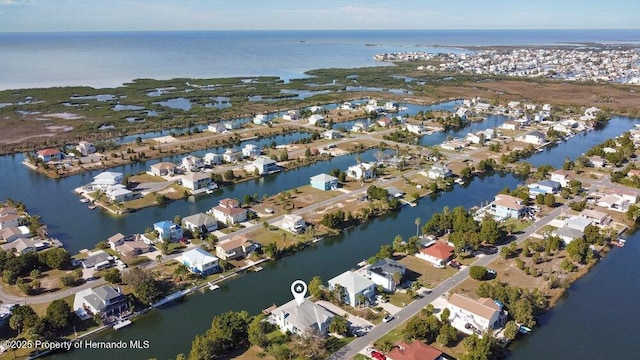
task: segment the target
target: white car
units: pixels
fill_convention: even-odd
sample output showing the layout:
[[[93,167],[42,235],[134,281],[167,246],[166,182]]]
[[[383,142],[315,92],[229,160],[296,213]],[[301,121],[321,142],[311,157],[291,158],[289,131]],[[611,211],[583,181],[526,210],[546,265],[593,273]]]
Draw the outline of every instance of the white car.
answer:
[[[395,318],[392,315],[388,314],[383,318],[383,320],[382,321],[386,323],[387,323],[393,320]]]

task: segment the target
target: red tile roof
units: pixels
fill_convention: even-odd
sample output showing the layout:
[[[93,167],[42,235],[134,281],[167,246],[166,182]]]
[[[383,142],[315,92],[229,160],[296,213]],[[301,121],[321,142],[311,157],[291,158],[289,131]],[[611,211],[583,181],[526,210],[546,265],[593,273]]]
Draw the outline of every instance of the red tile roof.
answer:
[[[395,360],[435,360],[442,356],[442,352],[420,341],[416,340],[409,344],[405,342],[399,341],[394,344],[396,347],[387,354],[387,358]]]
[[[429,255],[442,260],[446,260],[453,256],[454,251],[454,247],[453,247],[441,242],[437,242],[433,245],[428,247],[421,250],[422,253]]]
[[[47,148],[49,149],[44,149],[37,152],[39,156],[40,155],[47,156],[57,155],[61,152],[59,150],[51,148]]]

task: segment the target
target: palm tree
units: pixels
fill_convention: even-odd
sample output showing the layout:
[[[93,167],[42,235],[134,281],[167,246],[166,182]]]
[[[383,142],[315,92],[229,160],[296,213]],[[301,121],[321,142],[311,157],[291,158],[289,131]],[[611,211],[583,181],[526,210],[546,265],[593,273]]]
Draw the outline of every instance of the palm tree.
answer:
[[[415,219],[416,229],[416,236],[419,236],[419,226],[421,222],[421,220],[419,217]]]

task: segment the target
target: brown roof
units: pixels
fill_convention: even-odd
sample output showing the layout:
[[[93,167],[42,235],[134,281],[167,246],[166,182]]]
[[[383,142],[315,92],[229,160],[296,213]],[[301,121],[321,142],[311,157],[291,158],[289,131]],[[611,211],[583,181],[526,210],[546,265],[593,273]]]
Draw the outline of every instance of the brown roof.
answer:
[[[153,165],[151,165],[151,168],[164,169],[172,169],[176,168],[176,165],[170,162],[161,162]]]
[[[1,221],[10,221],[15,220],[20,218],[20,216],[14,213],[6,213],[8,214],[3,214],[0,218]]]
[[[17,214],[17,210],[16,209],[12,207],[4,206],[5,207],[0,207],[0,216],[7,214]]]
[[[227,251],[242,247],[247,247],[251,245],[253,243],[249,239],[243,236],[239,235],[235,235],[229,240],[220,242],[217,246],[221,248],[225,251]]]
[[[60,153],[60,151],[56,149],[50,148],[46,149],[44,149],[37,152],[39,156],[40,155],[47,156],[56,155]]]
[[[416,340],[409,344],[400,340],[393,345],[397,346],[387,354],[388,358],[395,360],[434,360],[442,356],[442,352],[420,341]]]
[[[442,260],[445,260],[453,256],[454,251],[454,247],[448,245],[442,242],[436,242],[435,244],[421,250],[422,253],[435,257]]]
[[[495,201],[494,199],[493,204],[497,205],[511,209],[518,210],[518,211],[525,207],[521,204],[522,199],[517,198],[509,195],[503,194],[499,194],[495,196]]]
[[[477,300],[455,293],[448,299],[449,303],[476,315],[486,319],[490,319],[496,311],[500,311],[500,307],[491,299],[487,298],[481,298]]]
[[[119,241],[124,239],[125,237],[123,234],[119,233],[116,234],[108,238],[108,242],[113,243],[115,243]]]
[[[246,210],[242,208],[234,207],[230,207],[216,206],[214,209],[228,215],[234,215],[246,212]]]
[[[239,207],[239,202],[233,199],[229,198],[225,198],[225,199],[220,200],[219,204],[224,207],[231,208],[235,208]]]
[[[142,241],[128,241],[117,247],[117,249],[120,253],[126,254],[129,254],[133,252],[139,252],[137,251],[143,252],[143,253],[148,251],[150,246]]]
[[[572,173],[570,171],[564,170],[555,170],[557,171],[553,171],[552,174],[562,175],[566,177],[570,176]]]

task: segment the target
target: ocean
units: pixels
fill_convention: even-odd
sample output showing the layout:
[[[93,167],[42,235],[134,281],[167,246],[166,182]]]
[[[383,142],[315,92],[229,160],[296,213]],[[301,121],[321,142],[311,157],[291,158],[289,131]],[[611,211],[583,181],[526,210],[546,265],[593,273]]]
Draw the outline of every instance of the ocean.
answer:
[[[279,76],[285,80],[303,77],[305,71],[321,68],[344,68],[381,65],[372,59],[376,53],[417,51],[440,52],[461,52],[460,46],[501,45],[551,45],[595,42],[608,43],[640,44],[640,30],[435,30],[391,31],[387,30],[337,31],[197,31],[175,32],[100,32],[78,33],[0,33],[0,90],[38,87],[71,86],[114,87],[138,78],[169,79],[179,77],[199,78],[268,76]]]

